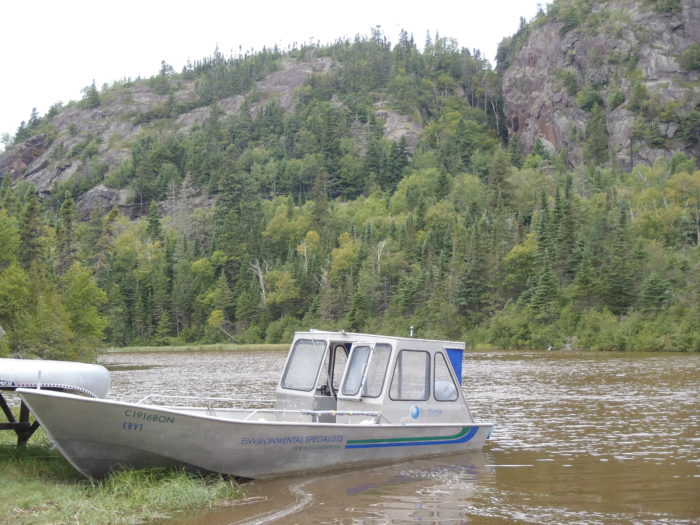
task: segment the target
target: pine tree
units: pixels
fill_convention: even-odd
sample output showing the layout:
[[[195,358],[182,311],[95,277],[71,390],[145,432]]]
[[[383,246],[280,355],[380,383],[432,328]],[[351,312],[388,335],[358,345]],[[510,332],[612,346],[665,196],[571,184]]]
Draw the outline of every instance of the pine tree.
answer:
[[[585,132],[584,153],[583,151],[584,158],[587,162],[597,166],[605,163],[609,160],[608,143],[608,135],[605,112],[597,102],[592,109],[587,123]]]
[[[509,174],[510,162],[508,156],[504,150],[500,148],[496,150],[491,163],[487,188],[488,192],[488,204],[491,209],[495,209],[499,206],[506,206],[509,202],[511,195],[511,185],[507,179]]]
[[[89,109],[98,107],[101,103],[100,95],[96,87],[95,81],[93,80],[92,84],[82,90],[84,94],[81,104],[84,108]]]
[[[19,231],[16,219],[8,214],[6,210],[0,208],[0,271],[5,267],[16,260],[17,250],[20,243]]]
[[[311,228],[321,234],[322,239],[327,241],[328,229],[330,218],[328,196],[328,181],[326,172],[320,171],[316,177],[313,188],[313,203],[311,213]]]
[[[472,162],[472,156],[475,150],[474,139],[465,122],[464,119],[460,118],[457,124],[455,135],[461,163],[462,171],[470,171]]]
[[[5,174],[2,178],[2,184],[0,184],[0,210],[2,209],[6,210],[9,215],[16,215],[19,211],[19,202],[15,193],[11,186],[11,178],[9,174]]]
[[[671,297],[670,290],[670,284],[667,280],[662,278],[657,273],[653,272],[641,283],[640,298],[640,306],[642,311],[646,313],[653,313],[667,306],[670,302]]]
[[[530,300],[530,306],[541,314],[552,313],[552,309],[559,297],[559,285],[552,267],[552,262],[547,251],[545,251],[536,284]]]
[[[229,286],[225,273],[222,271],[219,277],[214,291],[213,302],[214,308],[223,311],[226,319],[230,319],[230,313],[235,303],[234,296]]]
[[[522,158],[520,150],[519,139],[519,134],[513,134],[510,138],[508,148],[511,164],[518,169],[522,168]]]
[[[162,229],[157,205],[155,201],[151,201],[150,205],[150,209],[147,228],[147,232],[149,237],[152,242],[158,241],[163,239]]]
[[[71,196],[70,192],[66,192],[65,197],[59,212],[59,219],[56,232],[57,268],[58,274],[62,275],[66,272],[73,262],[75,258],[77,249],[75,245],[75,226],[77,225],[78,219],[75,203]]]
[[[630,256],[632,251],[628,221],[628,207],[623,203],[619,205],[617,223],[611,233],[612,237],[610,245],[610,251],[604,264],[602,274],[604,299],[611,312],[617,315],[625,314],[636,298],[635,288],[638,275],[634,268],[634,258]]]
[[[403,177],[406,169],[409,164],[408,148],[405,135],[402,135],[401,139],[397,142],[393,142],[391,148],[390,157],[388,165],[386,180],[382,182],[382,187],[391,193],[395,191],[398,184]]]
[[[545,259],[548,259],[555,251],[554,247],[553,222],[553,215],[550,211],[546,194],[543,192],[541,196],[540,211],[538,216],[536,233],[538,261],[540,265],[544,264]]]
[[[483,226],[477,222],[470,231],[462,273],[455,291],[455,303],[458,307],[461,314],[472,316],[481,312],[486,303],[489,289],[489,272],[484,237]]]
[[[353,296],[351,307],[347,317],[348,324],[348,328],[356,332],[362,331],[365,327],[369,317],[367,297],[361,292],[357,291]]]
[[[578,262],[576,249],[575,224],[574,210],[572,192],[572,176],[567,174],[564,186],[564,195],[559,207],[559,217],[557,225],[557,251],[560,271],[564,279],[565,283],[569,282],[573,279]]]
[[[44,223],[41,213],[41,207],[39,199],[35,192],[32,191],[27,202],[24,207],[20,219],[20,244],[18,252],[18,259],[20,263],[24,268],[28,269],[33,266],[44,264],[45,252],[44,244],[42,239]]]

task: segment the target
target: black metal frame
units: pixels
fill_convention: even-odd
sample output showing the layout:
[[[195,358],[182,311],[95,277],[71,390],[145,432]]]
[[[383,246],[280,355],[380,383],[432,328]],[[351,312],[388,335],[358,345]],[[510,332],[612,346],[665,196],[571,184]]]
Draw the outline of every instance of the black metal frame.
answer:
[[[8,422],[4,423],[0,422],[0,430],[13,430],[17,436],[17,446],[21,448],[25,447],[27,442],[34,433],[39,427],[39,421],[29,422],[30,411],[22,400],[20,407],[19,421],[16,419],[14,414],[8,405],[3,395],[3,391],[0,389],[0,406]]]

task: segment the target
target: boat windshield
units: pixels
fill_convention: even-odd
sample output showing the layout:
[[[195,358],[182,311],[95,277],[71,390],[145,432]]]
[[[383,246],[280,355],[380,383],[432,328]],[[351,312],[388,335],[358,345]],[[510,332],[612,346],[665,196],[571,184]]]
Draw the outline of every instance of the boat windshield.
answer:
[[[306,391],[310,391],[314,388],[326,347],[325,341],[305,339],[299,339],[296,342],[289,356],[285,372],[280,385],[284,388]]]
[[[370,354],[370,346],[360,346],[354,348],[351,355],[342,389],[342,394],[352,396],[356,395],[359,391]]]
[[[372,350],[370,346],[358,346],[353,349],[342,389],[342,394],[348,396],[356,396],[362,387],[362,397],[377,397],[381,394],[388,364],[391,353],[391,347],[387,344],[377,344]]]

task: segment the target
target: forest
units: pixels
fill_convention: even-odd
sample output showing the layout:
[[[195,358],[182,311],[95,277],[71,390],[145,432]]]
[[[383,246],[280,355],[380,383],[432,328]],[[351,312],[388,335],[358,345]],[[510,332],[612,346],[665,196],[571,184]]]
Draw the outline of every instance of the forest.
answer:
[[[565,151],[552,152],[539,143],[526,155],[504,125],[499,73],[476,51],[461,48],[454,39],[435,36],[420,46],[405,31],[393,46],[377,28],[366,36],[282,52],[276,48],[230,58],[217,52],[176,72],[165,63],[153,78],[86,88],[80,107],[92,108],[137,84],[169,96],[165,105],[128,117],[149,124],[131,146],[130,157],[111,170],[100,157],[97,137],[64,155],[82,157],[89,168],[54,187],[49,197],[41,198],[30,184],[0,176],[0,322],[6,333],[0,340],[0,355],[87,360],[107,346],[232,342],[287,342],[295,330],[313,328],[407,335],[411,325],[417,336],[463,340],[473,349],[574,349],[620,351],[700,351],[700,174],[695,159],[677,151],[668,161],[621,171],[608,157],[600,103],[591,102],[585,137],[586,165],[571,168]],[[298,91],[292,112],[274,100],[253,111],[260,96],[254,84],[286,62],[328,57],[338,67],[311,76]],[[133,191],[132,214],[95,209],[88,220],[80,220],[75,201],[97,183]],[[416,145],[387,138],[378,108],[408,115],[423,126]],[[56,108],[43,117],[33,116],[8,143],[10,147],[38,133],[51,134]],[[209,107],[208,119],[186,134],[175,125],[177,116],[196,107]],[[239,114],[224,116],[216,101],[235,95],[246,95]],[[182,103],[175,96],[182,82],[196,80],[196,102]],[[685,118],[681,136],[692,146],[696,121]]]

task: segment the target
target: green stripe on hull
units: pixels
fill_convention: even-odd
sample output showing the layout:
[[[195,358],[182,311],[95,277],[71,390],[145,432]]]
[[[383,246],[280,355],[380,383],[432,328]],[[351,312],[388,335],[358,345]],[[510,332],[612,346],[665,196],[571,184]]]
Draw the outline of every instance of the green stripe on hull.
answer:
[[[418,437],[379,439],[353,440],[348,440],[346,445],[372,444],[377,443],[396,443],[401,442],[430,441],[456,440],[465,436],[470,431],[471,427],[463,427],[457,434],[446,436]]]

